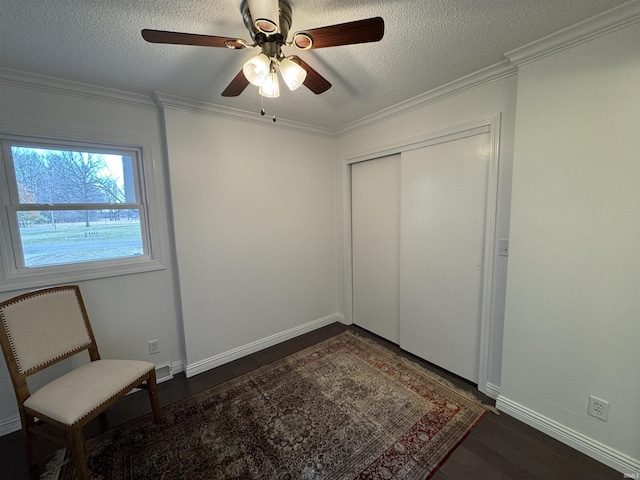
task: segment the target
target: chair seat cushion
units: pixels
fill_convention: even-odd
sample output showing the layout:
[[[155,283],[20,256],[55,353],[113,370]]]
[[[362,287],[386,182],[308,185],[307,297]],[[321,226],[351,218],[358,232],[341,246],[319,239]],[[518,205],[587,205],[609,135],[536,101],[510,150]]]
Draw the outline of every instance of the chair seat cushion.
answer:
[[[156,367],[153,363],[143,361],[127,360],[98,360],[79,367],[47,384],[32,394],[24,403],[24,407],[67,425],[72,425],[77,422],[120,393],[136,386],[136,382]]]

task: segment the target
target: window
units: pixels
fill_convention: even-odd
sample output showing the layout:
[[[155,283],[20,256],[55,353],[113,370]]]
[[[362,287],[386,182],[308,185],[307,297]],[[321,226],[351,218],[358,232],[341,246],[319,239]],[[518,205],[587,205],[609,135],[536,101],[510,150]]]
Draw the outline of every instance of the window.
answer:
[[[48,277],[73,272],[81,278],[92,278],[130,272],[132,267],[143,267],[152,261],[142,169],[141,149],[98,145],[25,141],[18,139],[2,139],[2,157],[5,172],[2,199],[4,206],[2,244],[5,279]]]

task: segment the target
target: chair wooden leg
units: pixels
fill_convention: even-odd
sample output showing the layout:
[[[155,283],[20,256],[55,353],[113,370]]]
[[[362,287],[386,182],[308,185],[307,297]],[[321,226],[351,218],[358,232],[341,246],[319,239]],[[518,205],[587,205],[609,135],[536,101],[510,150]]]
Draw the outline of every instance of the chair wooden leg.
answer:
[[[149,401],[151,404],[151,410],[153,414],[153,421],[159,424],[162,417],[160,413],[160,403],[158,400],[158,385],[156,381],[156,371],[152,369],[149,373],[149,377],[147,380],[147,392],[149,395]]]
[[[72,426],[69,432],[72,456],[76,469],[76,477],[80,480],[90,480],[89,472],[84,444],[84,439],[81,426]]]
[[[36,454],[37,448],[36,437],[32,430],[35,425],[35,418],[32,416],[28,416],[25,412],[21,412],[23,419],[23,429],[25,450],[26,460],[28,466],[34,465],[37,461]]]
[[[161,416],[157,391],[156,373],[155,370],[152,370],[149,375],[147,382],[147,389],[152,410],[153,418],[155,423],[160,423],[161,419]]]

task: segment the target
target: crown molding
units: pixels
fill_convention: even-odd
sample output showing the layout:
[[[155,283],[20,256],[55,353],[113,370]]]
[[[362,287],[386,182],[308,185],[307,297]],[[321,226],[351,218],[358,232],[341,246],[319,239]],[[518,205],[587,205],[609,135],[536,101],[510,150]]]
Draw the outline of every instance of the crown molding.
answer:
[[[633,0],[608,11],[554,33],[523,46],[505,53],[505,57],[518,67],[564,50],[598,37],[626,27],[640,21],[640,1]]]
[[[0,84],[22,88],[28,88],[41,91],[88,99],[156,110],[167,108],[172,108],[212,115],[244,122],[266,124],[264,120],[253,113],[162,93],[156,92],[149,96],[72,81],[10,69],[0,68]],[[334,136],[331,130],[300,123],[279,119],[276,125],[289,129],[296,130],[323,136]]]
[[[277,127],[323,136],[334,137],[396,117],[488,83],[516,74],[519,67],[576,45],[636,23],[640,21],[640,0],[632,0],[624,4],[591,18],[518,48],[505,53],[506,60],[461,78],[368,116],[333,130],[278,118]],[[154,92],[152,97],[103,87],[10,69],[0,68],[0,84],[32,89],[82,98],[152,109],[172,108],[266,126],[271,125],[251,112],[189,99],[158,92]]]
[[[67,80],[15,70],[4,68],[0,68],[0,84],[23,88],[28,88],[41,91],[88,99],[120,104],[137,107],[157,109],[155,104],[149,96],[138,94]]]
[[[499,80],[517,73],[517,68],[507,60],[498,63],[463,77],[407,100],[369,116],[345,125],[335,130],[335,135],[337,136],[387,120],[410,112],[415,110],[488,83]]]
[[[376,113],[340,127],[333,132],[337,136],[393,118],[480,86],[516,74],[520,66],[600,36],[625,27],[640,21],[640,0],[632,0],[624,4],[584,21],[564,29],[531,43],[505,53],[506,60],[458,79]]]
[[[334,137],[333,131],[311,125],[278,118],[277,123],[267,122],[264,117],[255,114],[255,113],[186,98],[160,92],[154,92],[152,98],[161,110],[168,109],[179,110],[222,118],[239,121],[243,123],[251,123],[276,128],[281,128],[313,134],[313,135]]]

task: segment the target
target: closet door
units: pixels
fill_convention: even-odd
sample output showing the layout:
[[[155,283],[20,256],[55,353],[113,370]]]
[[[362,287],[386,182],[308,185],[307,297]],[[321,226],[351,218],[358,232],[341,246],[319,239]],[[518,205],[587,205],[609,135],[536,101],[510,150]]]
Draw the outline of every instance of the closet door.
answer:
[[[479,351],[487,189],[490,143],[489,134],[480,134],[402,153],[401,183],[400,344],[402,348],[469,380],[477,382]]]
[[[354,323],[395,343],[399,343],[399,289],[400,177],[400,155],[392,156],[351,164],[352,198],[352,260],[353,282],[353,317]]]

